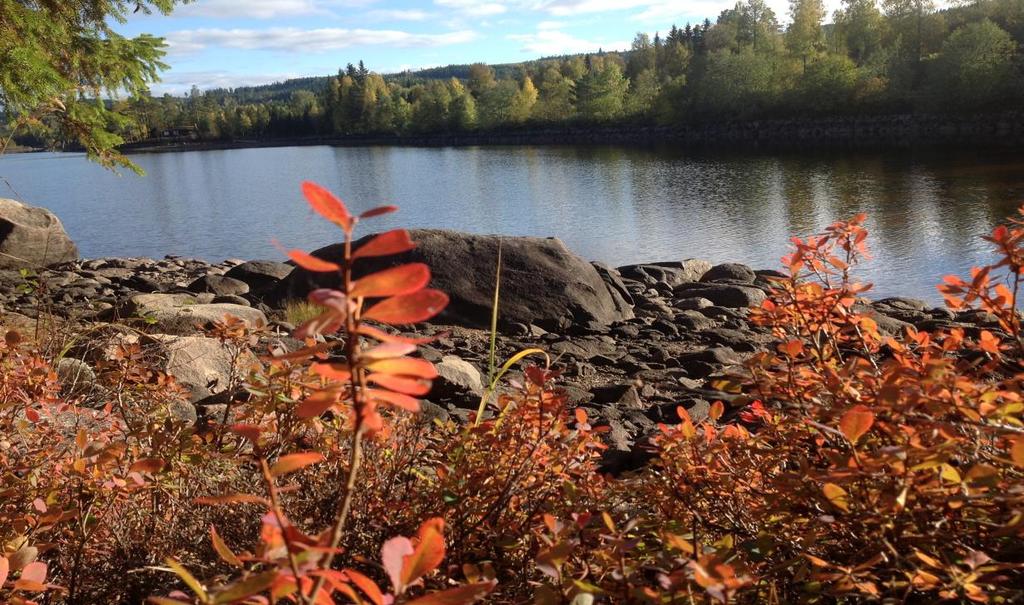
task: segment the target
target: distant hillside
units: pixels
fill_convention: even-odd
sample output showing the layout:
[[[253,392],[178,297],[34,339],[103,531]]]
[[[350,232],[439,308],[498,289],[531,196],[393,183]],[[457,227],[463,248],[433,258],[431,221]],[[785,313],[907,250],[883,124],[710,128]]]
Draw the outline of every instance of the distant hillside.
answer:
[[[288,100],[293,93],[302,90],[318,93],[324,90],[332,75],[324,75],[291,79],[281,82],[264,85],[239,87],[232,89],[211,89],[207,93],[215,98],[231,97],[240,104]],[[467,79],[472,64],[466,63],[384,74],[385,80],[400,82],[406,86],[419,82],[432,80]],[[561,61],[579,56],[586,56],[582,53],[539,58],[522,62],[488,65],[494,70],[496,79],[507,79],[515,77],[524,69],[528,70],[539,63],[546,61]],[[629,51],[614,51],[621,56],[628,59]]]

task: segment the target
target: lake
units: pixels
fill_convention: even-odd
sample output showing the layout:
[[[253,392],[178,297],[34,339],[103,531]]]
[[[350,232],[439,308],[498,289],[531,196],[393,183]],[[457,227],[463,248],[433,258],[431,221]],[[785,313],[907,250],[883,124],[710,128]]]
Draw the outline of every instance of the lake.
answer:
[[[0,195],[54,210],[86,257],[183,255],[218,261],[228,258],[282,258],[271,242],[275,238],[286,246],[313,249],[335,241],[338,233],[308,210],[298,190],[301,180],[314,180],[337,192],[355,212],[391,202],[402,207],[399,213],[364,225],[364,233],[399,226],[449,228],[475,232],[559,237],[581,256],[615,265],[699,257],[716,262],[738,261],[760,268],[777,268],[791,235],[814,233],[835,220],[866,211],[874,258],[862,271],[863,278],[876,284],[874,296],[905,295],[939,301],[935,286],[946,273],[968,274],[970,267],[990,259],[989,246],[978,238],[1024,203],[1024,154],[818,154],[812,155],[698,154],[676,150],[605,147],[526,147],[462,148],[365,147],[359,148],[307,147],[200,151],[132,156],[148,176],[114,175],[76,154],[25,154],[0,157]]]

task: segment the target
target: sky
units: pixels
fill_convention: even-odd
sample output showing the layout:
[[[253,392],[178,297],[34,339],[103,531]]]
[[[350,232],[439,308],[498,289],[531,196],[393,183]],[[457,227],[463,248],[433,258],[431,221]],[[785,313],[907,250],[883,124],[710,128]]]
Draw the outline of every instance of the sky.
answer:
[[[233,0],[198,0],[177,9],[170,17],[137,15],[119,30],[126,35],[149,33],[166,38],[169,48],[165,62],[172,66],[152,92],[182,94],[195,85],[203,89],[264,84],[296,77],[328,75],[362,59],[370,70],[382,73],[472,62],[498,63],[517,62],[551,55],[627,48],[637,32],[665,32],[674,24],[714,19],[723,9],[731,7],[736,0]],[[788,0],[767,0],[781,22],[788,21]],[[829,15],[840,0],[826,0]]]

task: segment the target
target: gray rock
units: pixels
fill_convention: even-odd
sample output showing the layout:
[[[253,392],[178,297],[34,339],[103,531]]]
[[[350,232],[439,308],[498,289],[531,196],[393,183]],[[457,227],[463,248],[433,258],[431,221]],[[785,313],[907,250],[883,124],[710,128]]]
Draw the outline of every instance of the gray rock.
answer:
[[[450,304],[436,322],[486,329],[490,323],[498,245],[502,244],[502,274],[500,316],[504,323],[536,324],[549,331],[592,322],[605,325],[631,318],[633,312],[619,303],[594,266],[575,255],[559,239],[549,238],[485,236],[443,230],[413,230],[409,233],[418,246],[414,250],[397,256],[366,259],[356,268],[362,274],[409,262],[423,262],[430,266],[433,276],[431,286],[450,295]],[[315,287],[338,287],[338,275],[316,274],[297,268],[277,289],[271,299],[280,306],[286,299],[303,298]],[[337,261],[342,251],[341,245],[332,245],[314,252],[315,257]],[[365,238],[356,243],[356,249],[369,239]]]
[[[120,310],[121,316],[142,318],[156,331],[166,334],[185,335],[193,334],[200,329],[216,321],[221,321],[228,315],[239,318],[251,328],[264,327],[268,322],[264,313],[254,308],[231,304],[215,304],[203,303],[204,297],[181,293],[182,294],[143,294],[132,297]],[[204,295],[212,300],[213,294]]]
[[[714,305],[729,308],[743,308],[761,305],[767,297],[763,290],[756,287],[732,284],[708,283],[696,283],[692,284],[684,284],[675,290],[675,295],[680,298],[703,298],[711,301]]]
[[[626,408],[641,408],[643,405],[639,393],[634,385],[630,384],[622,384],[599,387],[591,389],[593,403],[603,405],[609,405]]]
[[[262,260],[244,262],[233,267],[225,273],[225,277],[236,279],[247,284],[253,294],[260,295],[265,294],[276,286],[278,282],[287,277],[296,267],[286,263]]]
[[[721,281],[729,283],[753,283],[757,277],[753,270],[748,266],[736,263],[725,263],[710,268],[700,279],[701,282],[719,282]]]
[[[58,263],[78,260],[78,249],[68,235],[59,219],[51,212],[43,208],[29,206],[13,200],[0,198],[0,268],[14,269],[25,268],[39,268]]]
[[[86,363],[78,359],[64,357],[60,359],[56,364],[55,370],[56,370],[62,389],[65,394],[77,394],[87,392],[94,386],[96,379],[96,375],[92,368]]]
[[[431,393],[432,396],[445,398],[471,396],[475,398],[482,396],[484,392],[483,378],[480,372],[474,365],[455,355],[447,355],[442,357],[440,361],[434,364],[440,376],[434,381]]]
[[[240,296],[249,293],[250,289],[249,285],[240,280],[229,277],[216,275],[206,275],[192,282],[188,287],[190,291],[198,293],[212,293],[218,296]]]
[[[153,334],[146,337],[143,342],[153,353],[158,362],[158,367],[171,376],[189,392],[188,401],[194,403],[223,392],[232,384],[232,357],[233,351],[215,339],[196,336],[183,336],[164,334]],[[234,372],[236,381],[245,376],[247,366],[255,362],[255,358],[250,355],[243,355]]]

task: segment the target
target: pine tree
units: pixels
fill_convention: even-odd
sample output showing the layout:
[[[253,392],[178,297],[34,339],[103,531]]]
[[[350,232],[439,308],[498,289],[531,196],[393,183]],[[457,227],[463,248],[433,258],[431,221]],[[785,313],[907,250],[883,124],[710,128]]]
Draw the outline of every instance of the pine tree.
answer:
[[[189,0],[67,0],[30,3],[22,0],[0,0],[0,107],[4,108],[0,128],[7,134],[0,142],[0,153],[17,132],[29,122],[42,120],[53,124],[52,132],[70,133],[74,141],[83,147],[91,158],[109,166],[118,165],[140,171],[115,149],[124,139],[116,133],[129,127],[134,121],[127,115],[112,109],[115,105],[106,103],[103,97],[142,97],[166,65],[160,61],[165,53],[163,40],[149,35],[127,38],[114,32],[109,21],[124,22],[132,12],[169,14],[175,4]]]

